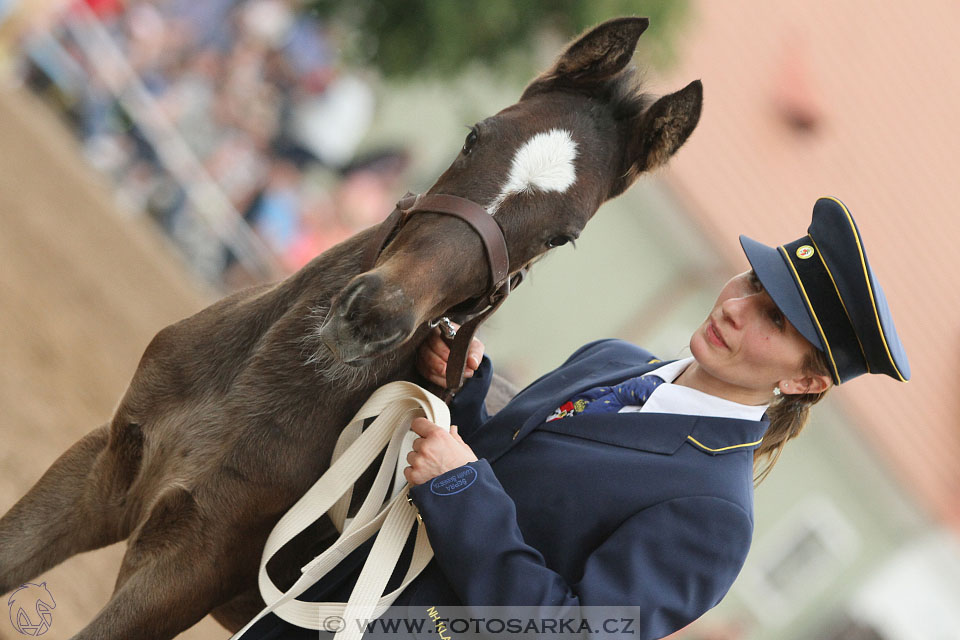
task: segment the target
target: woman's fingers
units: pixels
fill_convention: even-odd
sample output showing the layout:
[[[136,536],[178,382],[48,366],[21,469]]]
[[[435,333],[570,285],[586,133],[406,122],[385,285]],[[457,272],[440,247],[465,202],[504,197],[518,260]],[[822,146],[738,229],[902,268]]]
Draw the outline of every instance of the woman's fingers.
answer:
[[[438,329],[431,333],[418,350],[417,367],[421,375],[432,383],[442,387],[445,386],[446,361],[449,356],[449,347],[442,341]]]
[[[475,453],[460,437],[456,426],[451,426],[449,432],[421,416],[411,421],[410,429],[420,437],[415,439],[411,450],[406,457],[408,465],[403,471],[405,479],[412,485],[420,484],[450,470],[478,459]]]
[[[434,329],[424,344],[427,349],[445,362],[448,358],[450,353],[450,347],[442,337],[439,329]]]
[[[434,375],[444,375],[446,367],[446,359],[440,357],[430,350],[421,350],[419,355],[418,362],[421,373],[427,377]]]
[[[439,329],[435,329],[427,338],[418,350],[417,367],[421,374],[429,381],[442,387],[446,385],[446,374],[451,348],[441,336]],[[475,337],[468,348],[466,365],[464,371],[464,378],[471,378],[481,362],[484,351],[484,344]]]
[[[411,430],[419,436],[424,438],[431,434],[434,431],[442,428],[436,424],[423,417],[417,417],[412,420],[410,426]]]
[[[484,352],[484,345],[479,339],[474,338],[471,343],[470,347],[468,348],[467,367],[475,371],[479,366]]]

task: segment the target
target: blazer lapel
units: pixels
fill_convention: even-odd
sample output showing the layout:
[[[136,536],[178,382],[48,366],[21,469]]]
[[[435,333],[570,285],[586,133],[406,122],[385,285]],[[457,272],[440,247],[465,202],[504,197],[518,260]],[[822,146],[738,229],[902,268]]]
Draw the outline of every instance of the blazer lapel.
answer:
[[[604,360],[560,368],[521,394],[499,413],[479,429],[469,444],[478,457],[485,457],[490,463],[496,460],[546,419],[560,405],[576,395],[594,387],[613,384],[629,378],[645,374],[665,363],[626,363],[615,360]]]

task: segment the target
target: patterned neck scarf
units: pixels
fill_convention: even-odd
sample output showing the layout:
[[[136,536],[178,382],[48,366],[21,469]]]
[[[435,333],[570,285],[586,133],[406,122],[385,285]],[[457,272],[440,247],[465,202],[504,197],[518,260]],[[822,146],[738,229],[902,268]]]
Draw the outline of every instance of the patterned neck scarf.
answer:
[[[650,396],[655,388],[664,382],[660,377],[653,375],[647,375],[629,379],[615,386],[606,386],[593,388],[576,396],[556,409],[554,413],[545,420],[547,422],[582,413],[617,413],[623,406],[632,405],[638,406],[644,404]]]

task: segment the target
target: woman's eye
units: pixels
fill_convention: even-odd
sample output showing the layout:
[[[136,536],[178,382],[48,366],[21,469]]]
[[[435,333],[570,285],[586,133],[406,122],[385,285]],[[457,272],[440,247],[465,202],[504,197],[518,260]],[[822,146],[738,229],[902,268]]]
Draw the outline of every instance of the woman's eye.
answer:
[[[473,128],[467,136],[464,142],[462,150],[462,155],[469,155],[476,143],[478,139],[478,134],[476,128]]]
[[[554,248],[565,245],[571,241],[571,238],[567,236],[558,236],[549,240],[547,244],[549,248]]]
[[[772,309],[769,315],[774,325],[780,329],[783,329],[785,325],[785,318],[783,314],[777,309]]]

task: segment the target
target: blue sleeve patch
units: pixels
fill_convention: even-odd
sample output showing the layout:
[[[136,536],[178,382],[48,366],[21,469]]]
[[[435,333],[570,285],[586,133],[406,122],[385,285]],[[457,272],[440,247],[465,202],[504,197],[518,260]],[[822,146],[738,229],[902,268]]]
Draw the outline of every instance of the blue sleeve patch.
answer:
[[[452,495],[460,492],[466,489],[476,481],[477,477],[477,471],[472,467],[468,466],[464,466],[435,478],[430,483],[430,490],[433,494],[441,496]]]

